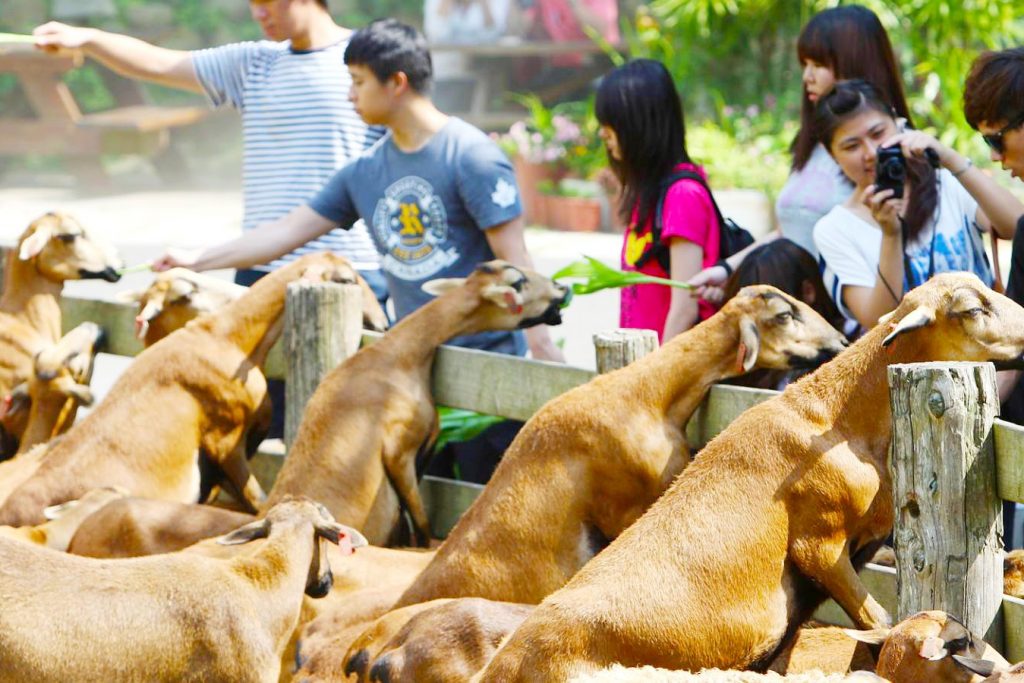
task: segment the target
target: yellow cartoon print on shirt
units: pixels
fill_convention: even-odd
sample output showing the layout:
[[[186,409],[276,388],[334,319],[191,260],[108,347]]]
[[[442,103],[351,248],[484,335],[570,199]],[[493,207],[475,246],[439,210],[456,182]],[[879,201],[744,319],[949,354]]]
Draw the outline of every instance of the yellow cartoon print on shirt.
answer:
[[[635,267],[637,261],[647,249],[650,245],[652,241],[652,236],[650,231],[646,232],[643,236],[637,236],[632,228],[628,230],[625,252],[625,261],[628,266]]]

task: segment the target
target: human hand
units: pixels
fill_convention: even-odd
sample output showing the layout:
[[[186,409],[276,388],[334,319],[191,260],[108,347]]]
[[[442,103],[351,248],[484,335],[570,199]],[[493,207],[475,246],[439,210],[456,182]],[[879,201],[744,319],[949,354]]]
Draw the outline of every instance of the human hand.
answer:
[[[96,33],[95,29],[67,25],[60,22],[51,21],[35,28],[32,33],[36,40],[36,47],[48,52],[58,52],[62,50],[71,50],[84,48]]]
[[[697,295],[701,299],[710,303],[716,306],[720,306],[725,298],[725,290],[723,287],[711,286],[705,286],[703,289],[701,294]]]
[[[170,248],[165,254],[154,260],[151,266],[152,270],[156,272],[160,272],[168,270],[175,267],[181,267],[193,269],[203,251],[199,250],[190,250]]]
[[[714,265],[700,271],[686,282],[693,287],[692,294],[697,297],[713,303],[719,303],[724,296],[724,285],[728,279],[728,273],[724,267],[719,265]]]
[[[900,223],[905,205],[905,198],[894,198],[894,190],[890,189],[877,190],[875,185],[869,185],[861,201],[871,210],[872,216],[885,235],[893,236],[900,235]]]
[[[950,148],[929,134],[916,130],[907,130],[889,138],[883,143],[882,147],[889,147],[899,144],[905,157],[910,158],[926,158],[928,149],[931,149],[939,163],[948,168],[951,161],[956,153]]]

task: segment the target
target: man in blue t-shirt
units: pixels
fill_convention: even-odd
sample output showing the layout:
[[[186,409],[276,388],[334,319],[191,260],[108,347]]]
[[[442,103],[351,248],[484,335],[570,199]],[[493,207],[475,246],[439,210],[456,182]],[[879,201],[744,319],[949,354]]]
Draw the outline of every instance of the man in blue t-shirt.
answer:
[[[436,109],[426,93],[432,73],[430,57],[424,38],[417,31],[394,20],[380,20],[353,34],[344,57],[352,77],[351,99],[366,124],[388,126],[388,133],[357,159],[339,171],[310,202],[236,240],[194,254],[173,250],[155,263],[157,270],[183,265],[197,270],[241,266],[268,261],[328,231],[333,225],[350,226],[361,216],[369,225],[399,318],[416,309],[429,298],[419,286],[429,279],[467,276],[479,263],[498,257],[517,265],[533,267],[524,243],[519,194],[511,165],[495,143],[477,129]],[[451,342],[474,348],[521,354],[525,351],[521,332],[500,332],[459,339]],[[526,329],[526,341],[535,359],[564,360],[545,327]]]

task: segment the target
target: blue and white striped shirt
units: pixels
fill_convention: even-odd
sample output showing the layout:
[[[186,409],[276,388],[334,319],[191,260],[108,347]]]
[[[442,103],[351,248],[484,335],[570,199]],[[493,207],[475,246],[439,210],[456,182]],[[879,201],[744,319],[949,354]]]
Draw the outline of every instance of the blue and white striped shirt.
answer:
[[[336,171],[382,136],[383,129],[367,127],[348,100],[351,79],[343,59],[347,41],[311,51],[292,51],[288,42],[259,41],[232,44],[192,52],[192,60],[199,80],[213,107],[228,105],[240,111],[243,118],[244,152],[244,231],[262,224],[279,218],[311,199]],[[379,269],[379,256],[362,221],[348,230],[334,229],[259,270],[270,270],[309,252],[329,250],[344,254],[359,270]]]

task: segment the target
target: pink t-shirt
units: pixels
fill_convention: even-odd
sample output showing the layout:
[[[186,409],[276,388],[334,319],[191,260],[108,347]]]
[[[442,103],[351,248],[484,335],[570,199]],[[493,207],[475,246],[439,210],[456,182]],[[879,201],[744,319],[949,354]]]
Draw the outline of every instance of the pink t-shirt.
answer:
[[[702,267],[707,268],[719,260],[720,232],[711,198],[702,186],[694,180],[683,179],[676,182],[667,191],[663,207],[662,241],[668,245],[672,238],[687,239],[703,248]],[[620,303],[620,327],[656,330],[661,340],[671,300],[672,287],[658,284],[643,284],[622,288]],[[640,230],[636,230],[637,212],[634,208],[630,226],[626,231],[621,257],[621,268],[626,271],[638,271],[660,277],[669,277],[654,257],[650,259],[639,269],[634,265],[650,245],[652,218]],[[711,316],[717,309],[709,303],[700,299],[698,303],[699,320],[703,320]],[[677,166],[676,170],[696,171],[706,178],[704,170],[699,166],[684,163]]]

